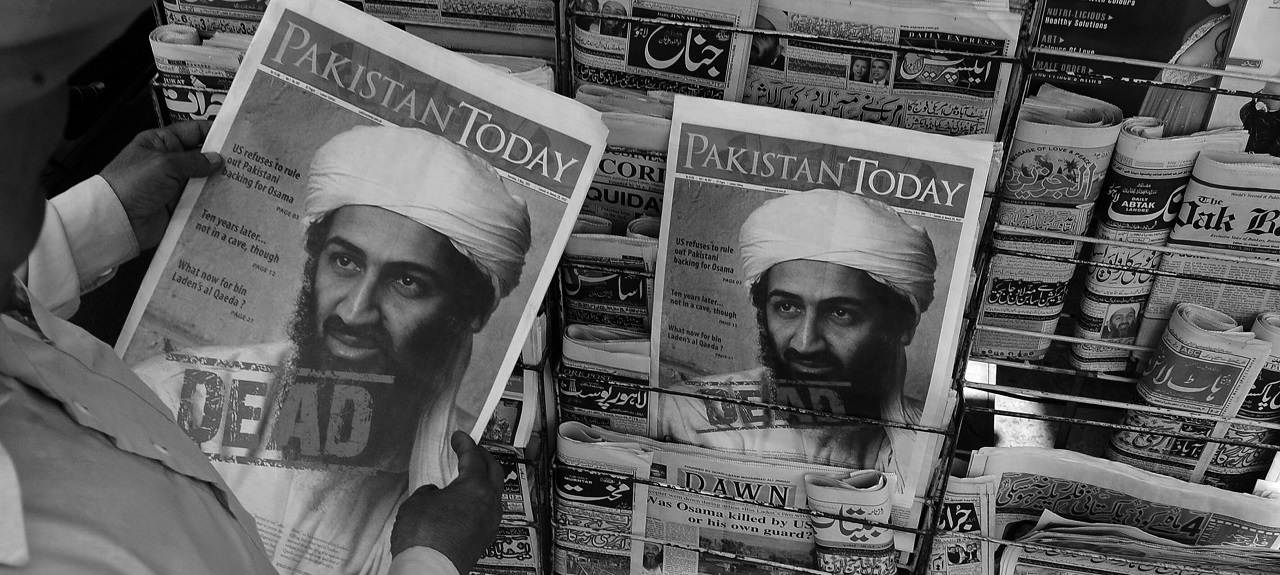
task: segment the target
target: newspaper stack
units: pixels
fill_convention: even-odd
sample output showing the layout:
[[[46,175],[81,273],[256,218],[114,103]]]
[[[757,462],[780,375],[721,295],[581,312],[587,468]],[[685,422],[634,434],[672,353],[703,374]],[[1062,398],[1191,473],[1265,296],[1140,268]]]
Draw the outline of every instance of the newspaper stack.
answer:
[[[1143,404],[1177,409],[1222,419],[1270,420],[1280,415],[1280,406],[1262,405],[1255,384],[1272,348],[1271,342],[1259,339],[1225,314],[1194,304],[1179,304],[1154,354],[1137,387]],[[1234,490],[1249,490],[1268,464],[1260,450],[1131,431],[1119,431],[1113,436],[1108,453],[1109,458],[1151,471],[1197,483],[1204,483]],[[1209,439],[1216,438],[1256,441],[1267,434],[1264,428],[1133,410],[1129,410],[1123,424],[1147,429],[1196,434]]]
[[[1066,519],[1089,523],[1124,525],[1177,543],[1194,546],[1226,546],[1280,549],[1280,501],[1198,485],[1141,470],[1126,464],[1104,460],[1065,450],[1019,447],[1015,448],[984,448],[975,453],[968,471],[970,477],[990,476],[998,487],[994,502],[995,518],[991,532],[998,539],[1016,541],[1034,529],[1045,511],[1050,511]]]
[[[1001,573],[1072,575],[1125,575],[1154,572],[1169,575],[1203,575],[1225,573],[1240,575],[1269,575],[1280,571],[1280,551],[1233,545],[1192,546],[1149,534],[1141,530],[1127,525],[1090,523],[1066,519],[1046,510],[1032,532],[1017,541],[1024,545],[1011,545],[1004,548],[999,567]]]
[[[849,47],[755,33],[742,102],[852,119],[947,135],[985,134],[994,137],[999,128],[1012,64],[958,54],[917,53],[910,48],[923,48],[978,55],[1011,57],[1016,53],[1021,15],[983,2],[960,1],[943,4],[902,1],[761,0],[755,29],[811,34],[843,40],[882,44],[886,47]]]
[[[575,85],[596,84],[649,91],[654,90],[734,101],[740,101],[751,42],[750,35],[723,30],[685,26],[676,23],[725,27],[750,28],[756,17],[757,0],[671,0],[660,2],[649,0],[575,0],[570,20]],[[653,19],[672,23],[635,21],[626,17]]]
[[[161,5],[168,23],[190,26],[202,30],[212,32],[227,32],[251,35],[256,31],[268,4],[268,0],[161,0]],[[358,7],[359,2],[350,2]]]
[[[460,428],[495,449],[502,444],[516,461],[536,455],[537,379],[526,374],[507,392],[605,145],[605,128],[596,111],[414,37],[379,20],[332,0],[272,0],[203,148],[226,158],[220,172],[189,184],[141,288],[116,349],[172,412],[260,527],[265,549],[281,574],[385,573],[391,561],[388,538],[399,502],[417,485],[448,485],[457,472],[448,437]],[[505,532],[485,569],[536,569],[537,529]],[[529,521],[537,470],[515,464],[507,496],[508,514]]]
[[[1280,268],[1280,184],[1280,158],[1259,154],[1215,152],[1200,153],[1167,245],[1203,252],[1205,256],[1183,253],[1169,253],[1162,258],[1159,269],[1166,272],[1251,281],[1256,288],[1186,278],[1162,276],[1156,279],[1140,326],[1136,344],[1151,348],[1163,331],[1176,304],[1186,302],[1211,307],[1246,325],[1260,312],[1280,309]],[[1248,259],[1244,261],[1217,260],[1213,255]]]
[[[998,481],[993,476],[967,478],[953,477],[949,478],[940,513],[927,571],[931,575],[993,575],[995,566],[995,544],[977,537],[992,537]],[[976,537],[966,537],[960,534],[971,535]]]
[[[477,53],[468,53],[468,57],[517,78],[549,91],[555,91],[556,81],[554,72],[546,60],[528,57]]]
[[[198,119],[212,119],[219,112],[251,37],[247,35],[222,32],[202,35],[195,27],[168,23],[158,27],[148,35],[158,75],[157,92],[170,122]]]
[[[1125,246],[1095,244],[1090,261],[1126,266],[1122,269],[1094,266],[1089,268],[1075,324],[1075,336],[1131,345],[1136,338],[1139,320],[1156,276],[1140,272],[1158,268],[1162,253],[1138,247],[1142,245],[1164,246],[1168,239],[1195,162],[1202,150],[1242,151],[1249,135],[1243,129],[1227,128],[1182,136],[1162,137],[1164,123],[1154,118],[1133,118],[1123,124],[1097,211],[1095,238],[1133,243]],[[1078,369],[1101,372],[1123,370],[1128,367],[1130,351],[1120,348],[1074,343],[1069,356],[1070,363]]]
[[[480,558],[472,572],[497,575],[540,575],[546,572],[545,560],[551,551],[541,533],[545,533],[551,505],[546,496],[549,482],[546,431],[547,427],[542,398],[542,375],[538,370],[520,367],[512,376],[481,438],[480,445],[492,453],[503,467],[502,522],[495,541]]]
[[[840,468],[808,464],[779,464],[699,448],[662,443],[570,422],[559,427],[557,460],[562,464],[555,478],[554,572],[559,575],[603,575],[621,573],[680,575],[747,572],[796,566],[836,573],[865,573],[883,575],[895,572],[893,561],[885,556],[886,528],[870,523],[837,520],[843,516],[882,521],[887,513],[885,493],[895,490],[896,477],[875,472],[856,474]],[[818,536],[819,560],[815,562],[815,528],[842,530],[839,554],[824,556],[821,547],[825,535]],[[810,484],[822,485],[817,491],[833,513],[811,516],[805,510],[816,509]],[[859,534],[856,543],[847,533]]]
[[[1025,229],[1077,235],[1086,234],[1121,128],[1121,110],[1110,104],[1043,84],[1036,96],[1025,100],[1000,184],[1001,203],[996,214],[997,223]],[[991,259],[980,324],[1048,334],[1054,333],[1066,298],[1067,285],[1075,270],[1074,263],[1027,258],[998,252]],[[1027,360],[1043,359],[1051,340],[979,330],[974,336],[973,353],[981,356]],[[1074,259],[1080,248],[1077,242],[997,232],[995,248]]]

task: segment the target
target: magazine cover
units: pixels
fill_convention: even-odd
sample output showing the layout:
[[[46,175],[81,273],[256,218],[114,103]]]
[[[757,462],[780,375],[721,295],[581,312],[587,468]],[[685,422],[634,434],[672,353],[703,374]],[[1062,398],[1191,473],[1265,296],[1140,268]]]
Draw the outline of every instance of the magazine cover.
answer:
[[[693,394],[651,393],[650,437],[757,456],[895,473],[901,480],[894,501],[894,524],[915,525],[912,497],[926,490],[937,449],[937,434],[719,401],[726,398],[871,419],[940,426],[945,418],[970,270],[979,230],[978,214],[993,144],[781,110],[681,97],[676,99],[655,288],[651,386]]]
[[[202,447],[256,520],[282,573],[379,572],[390,559],[385,548],[395,505],[412,485],[445,485],[456,474],[448,436],[458,428],[479,439],[506,386],[603,150],[606,131],[597,112],[427,43],[336,1],[274,0],[269,7],[204,147],[226,158],[221,173],[189,184],[140,291],[116,349],[172,409],[180,426]]]

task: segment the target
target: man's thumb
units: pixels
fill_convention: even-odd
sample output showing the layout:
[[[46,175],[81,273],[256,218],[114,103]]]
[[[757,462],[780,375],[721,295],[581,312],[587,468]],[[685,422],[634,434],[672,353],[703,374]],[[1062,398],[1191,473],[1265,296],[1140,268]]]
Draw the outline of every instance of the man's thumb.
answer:
[[[170,158],[170,164],[177,171],[174,175],[184,179],[205,177],[211,175],[221,168],[223,161],[221,156],[214,152],[189,151],[173,154]]]

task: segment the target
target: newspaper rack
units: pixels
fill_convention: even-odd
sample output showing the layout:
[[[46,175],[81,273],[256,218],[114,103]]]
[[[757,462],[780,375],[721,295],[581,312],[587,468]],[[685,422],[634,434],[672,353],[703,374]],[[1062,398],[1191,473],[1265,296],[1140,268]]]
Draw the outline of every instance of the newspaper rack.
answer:
[[[1135,384],[1137,379],[1126,375],[1078,370],[1043,362],[1036,363],[977,357],[964,353],[957,357],[952,387],[960,397],[948,426],[935,428],[885,421],[875,423],[943,436],[942,458],[965,456],[957,447],[959,436],[970,414],[986,417],[1005,417],[1058,424],[1054,445],[1065,446],[1070,428],[1079,427],[1113,430],[1136,430],[1129,426],[1077,416],[1077,408],[1084,407],[1118,411],[1137,410],[1212,422],[1240,422],[1186,411],[1090,396],[1083,389],[1096,384]],[[1185,90],[1254,97],[1257,93],[1167,83],[1144,79],[1035,68],[1036,57],[1042,55],[1086,59],[1106,58],[1039,47],[1039,24],[1043,21],[1045,0],[1029,0],[1023,8],[1022,40],[1017,56],[981,55],[933,49],[910,48],[915,51],[1015,64],[1008,89],[1009,95],[996,139],[1009,145],[1020,104],[1026,96],[1031,80],[1083,80],[1163,86]],[[830,517],[866,525],[874,525],[917,535],[908,572],[921,575],[930,571],[927,559],[934,536],[938,533],[939,512],[949,476],[947,464],[934,467],[921,526],[916,529],[845,517]],[[571,42],[572,26],[567,24],[575,16],[653,23],[653,19],[577,9],[572,0],[560,0],[563,18],[557,20],[556,70],[561,93],[569,93],[572,83]],[[860,47],[899,52],[908,48],[876,42],[857,42],[802,33],[665,21],[661,24],[816,41],[848,48]],[[966,361],[1055,378],[1045,389],[975,380],[963,370]],[[1075,337],[978,325],[976,321],[981,307],[980,288],[970,294],[960,348],[965,353],[977,331],[1000,331],[1055,341],[1057,345],[1086,341]],[[995,250],[980,250],[974,263],[978,287],[984,283],[988,263],[993,252],[1072,263],[1134,270],[1157,275],[1168,273],[1118,265],[1093,263],[1079,259]],[[1062,415],[1003,409],[983,403],[982,396],[1003,396],[1045,404],[1061,404]],[[691,550],[752,562],[771,572],[785,571],[826,575],[823,571],[696,547]],[[868,421],[861,418],[833,415],[793,407],[726,398],[725,402],[855,421]],[[951,536],[1015,547],[1045,548],[1035,543],[1017,542],[967,533],[950,532]],[[165,124],[174,120],[163,106],[162,84],[156,79],[151,84],[158,117]],[[556,527],[647,542],[644,536],[571,526]],[[1086,243],[1106,240],[1017,229],[1020,235],[1038,235]],[[1217,442],[1280,452],[1280,445],[1223,439]],[[1221,283],[1276,289],[1265,284],[1220,278],[1197,278],[1189,274],[1171,274],[1180,277],[1215,280]],[[1142,428],[1142,432],[1184,439],[1203,439],[1203,437]],[[1178,68],[1172,64],[1124,59],[1124,63],[1156,68]],[[1089,340],[1090,344],[1139,351],[1151,348]],[[1107,559],[1101,555],[1085,551],[1054,548],[1056,552]],[[981,245],[988,246],[997,225],[988,222]],[[637,391],[678,394],[683,392],[633,385]],[[1195,72],[1229,77],[1230,72],[1196,67]],[[1280,430],[1280,424],[1249,421],[1249,425]],[[732,497],[701,492],[702,496],[727,498],[742,503],[761,504]],[[565,464],[553,462],[550,474],[560,474]],[[1152,567],[1176,567],[1190,573],[1186,565],[1172,566],[1153,561]],[[538,369],[551,379],[544,362],[525,368]],[[156,2],[157,20],[162,21],[160,2]],[[1219,569],[1203,569],[1205,573],[1230,573]],[[988,189],[986,197],[998,203],[999,199]],[[547,414],[551,423],[559,420],[558,413]],[[815,516],[826,514],[807,510],[798,511]],[[1250,263],[1280,264],[1249,259]],[[660,483],[664,489],[682,489]],[[561,264],[589,268],[581,264]]]

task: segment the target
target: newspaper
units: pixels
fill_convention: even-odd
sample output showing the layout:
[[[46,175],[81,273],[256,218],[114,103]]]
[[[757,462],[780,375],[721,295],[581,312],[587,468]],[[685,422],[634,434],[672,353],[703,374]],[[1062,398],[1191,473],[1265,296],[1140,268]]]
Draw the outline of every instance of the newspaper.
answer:
[[[1140,245],[1163,246],[1168,240],[1196,159],[1202,150],[1242,151],[1248,135],[1243,129],[1227,128],[1183,136],[1163,137],[1163,123],[1155,118],[1135,119],[1123,124],[1097,209],[1096,238],[1127,242],[1126,246],[1094,244],[1090,261],[1127,266],[1123,269],[1094,266],[1089,268],[1075,323],[1075,336],[1131,345],[1136,337],[1138,322],[1156,276],[1140,271],[1158,268],[1161,252],[1142,249]],[[1085,344],[1073,344],[1069,357],[1071,364],[1078,369],[1094,371],[1125,370],[1128,366],[1129,350]]]
[[[1120,110],[1111,104],[1043,84],[1036,96],[1024,102],[1000,185],[1000,204],[996,212],[997,223],[1021,228],[1078,235],[1088,232],[1093,210],[1122,127]],[[1029,258],[998,252],[991,259],[979,324],[1049,334],[1054,333],[1066,298],[1067,287],[1076,267],[1072,263]],[[979,330],[974,336],[973,355],[1023,360],[1043,359],[1051,340]],[[1072,258],[1080,251],[1078,242],[996,232],[993,245],[998,249]]]
[[[1127,575],[1154,572],[1170,575],[1192,575],[1229,573],[1241,575],[1268,575],[1280,571],[1280,551],[1236,546],[1191,546],[1151,535],[1132,527],[1113,524],[1098,524],[1067,520],[1049,511],[1045,511],[1033,531],[1018,541],[1028,545],[1006,547],[1001,560],[1000,573],[1028,575],[1097,575],[1104,574]]]
[[[924,492],[937,456],[937,434],[768,408],[768,403],[824,413],[941,427],[949,414],[947,405],[969,272],[979,230],[978,210],[992,152],[992,144],[846,120],[747,105],[676,97],[655,290],[651,387],[693,394],[653,393],[648,400],[649,437],[763,457],[815,462],[855,469],[876,469],[897,474],[903,489],[893,498],[895,525],[918,525],[916,496]],[[819,308],[822,336],[796,335],[795,309]],[[796,301],[752,304],[752,290],[795,296]],[[900,533],[899,550],[910,550],[910,537]]]
[[[1019,447],[1015,448],[984,448],[975,453],[968,472],[969,477],[992,475],[998,478],[993,533],[996,538],[1016,541],[1035,527],[1043,511],[1051,511],[1065,518],[1090,523],[1113,523],[1137,528],[1146,533],[1188,545],[1227,545],[1280,549],[1280,501],[1198,485],[1141,470],[1125,464],[1103,460],[1066,450]]]
[[[749,34],[575,14],[570,22],[575,87],[587,83],[645,90],[656,90],[724,100],[740,101],[750,44]],[[604,0],[577,0],[572,4],[576,10],[669,21],[744,28],[751,26],[756,16],[757,0]]]
[[[764,567],[741,558],[752,557],[776,563],[768,569],[779,574],[796,573],[778,564],[816,569],[814,531],[807,513],[777,508],[806,509],[806,473],[848,478],[848,470],[817,465],[770,462],[614,433],[571,422],[560,425],[557,458],[564,466],[556,472],[554,534],[556,545],[553,571],[560,575],[587,575],[625,573],[673,575],[760,572]],[[653,483],[670,485],[684,489],[665,488]]]
[[[1141,403],[1223,418],[1270,419],[1280,414],[1280,408],[1259,405],[1261,399],[1254,385],[1271,351],[1271,342],[1259,339],[1225,314],[1194,304],[1179,304],[1138,384]],[[1262,450],[1130,431],[1118,431],[1113,435],[1107,457],[1148,470],[1197,483],[1204,483],[1238,491],[1247,491],[1265,471],[1268,464]],[[1264,428],[1129,410],[1123,424],[1147,429],[1195,434],[1203,437],[1255,441],[1267,433]]]
[[[204,147],[226,158],[222,171],[188,186],[131,311],[116,351],[153,387],[255,517],[275,563],[283,573],[382,572],[388,567],[387,536],[398,500],[412,486],[447,483],[455,473],[447,437],[458,428],[479,439],[513,371],[605,144],[599,113],[407,35],[372,17],[332,1],[273,0]]]
[[[473,31],[495,32],[555,38],[556,4],[553,0],[364,0],[364,11],[387,21],[405,24],[427,25]]]
[[[1280,164],[1280,159],[1263,155],[1220,152],[1206,152],[1199,155],[1168,242],[1169,246],[1258,260],[1259,263],[1238,263],[1201,256],[1171,253],[1161,259],[1160,270],[1173,273],[1188,273],[1202,276],[1241,279],[1272,286],[1280,286],[1280,244]],[[1280,289],[1253,288],[1175,277],[1162,276],[1155,279],[1135,344],[1151,347],[1163,331],[1176,303],[1195,303],[1223,312],[1239,322],[1248,323],[1261,311],[1280,309]]]
[[[191,26],[198,29],[213,32],[227,32],[243,34],[254,34],[267,7],[268,0],[162,0],[160,4],[164,11],[168,23]]]
[[[894,530],[885,527],[816,516],[811,518],[814,533],[815,553],[820,570],[830,573],[857,573],[871,575],[897,575],[894,544]],[[892,508],[891,496],[897,481],[896,476],[873,470],[857,470],[844,477],[810,473],[804,476],[804,485],[809,509],[838,517],[847,517],[887,524]]]
[[[995,575],[995,545],[988,541],[955,535],[961,533],[992,538],[998,478],[990,476],[966,478],[949,477],[940,512],[927,572],[931,575]]]
[[[1012,65],[976,57],[915,52],[911,48],[946,50],[976,55],[1012,57],[1016,51],[1022,14],[988,9],[971,2],[947,3],[804,0],[762,0],[756,20],[756,29],[814,34],[843,40],[880,43],[905,48],[899,52],[891,48],[851,47],[755,34],[742,102],[846,118],[947,135],[996,134],[999,128]]]

